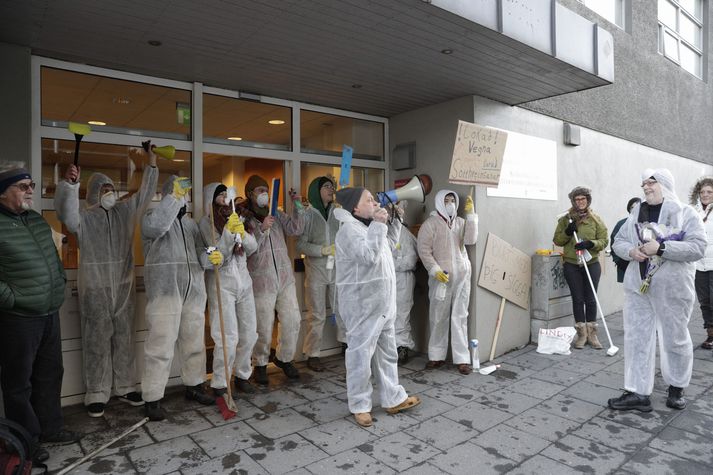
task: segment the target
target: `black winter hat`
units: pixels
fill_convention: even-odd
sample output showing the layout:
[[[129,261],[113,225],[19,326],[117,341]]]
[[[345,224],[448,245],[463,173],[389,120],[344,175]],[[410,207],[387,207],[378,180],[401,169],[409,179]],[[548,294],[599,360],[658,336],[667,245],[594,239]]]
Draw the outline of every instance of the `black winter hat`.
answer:
[[[344,188],[336,192],[336,197],[337,201],[342,207],[344,209],[353,214],[355,208],[358,204],[365,189],[366,188],[360,187],[356,187],[352,188]]]

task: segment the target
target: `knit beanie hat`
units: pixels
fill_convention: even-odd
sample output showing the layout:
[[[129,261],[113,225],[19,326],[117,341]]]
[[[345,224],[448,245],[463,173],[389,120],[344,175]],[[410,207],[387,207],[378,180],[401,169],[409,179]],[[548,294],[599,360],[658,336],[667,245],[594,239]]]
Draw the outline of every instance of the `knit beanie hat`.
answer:
[[[342,206],[342,208],[353,214],[355,208],[358,204],[365,189],[366,188],[361,187],[357,187],[351,188],[344,188],[340,190],[336,193],[337,202]]]
[[[29,171],[24,168],[13,168],[1,173],[0,174],[0,194],[2,194],[6,191],[9,186],[14,184],[21,180],[26,179],[32,179]]]
[[[257,175],[251,175],[247,181],[245,187],[245,193],[247,198],[252,190],[260,186],[269,187],[266,181],[261,177]]]

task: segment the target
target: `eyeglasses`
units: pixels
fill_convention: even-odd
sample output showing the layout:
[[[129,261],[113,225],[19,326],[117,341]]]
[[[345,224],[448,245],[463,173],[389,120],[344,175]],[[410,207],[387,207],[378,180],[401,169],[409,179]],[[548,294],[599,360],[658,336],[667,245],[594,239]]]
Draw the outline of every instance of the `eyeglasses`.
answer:
[[[652,186],[658,183],[656,180],[647,180],[643,181],[641,186],[642,188],[646,186]]]
[[[576,197],[575,196],[574,201],[588,201],[587,197],[581,196],[583,197]]]
[[[15,187],[19,188],[22,192],[26,192],[30,189],[34,190],[36,186],[36,182],[32,182],[28,184],[27,183],[23,183],[10,185],[11,187]]]
[[[321,188],[323,189],[334,190],[334,186],[330,183],[325,183]]]

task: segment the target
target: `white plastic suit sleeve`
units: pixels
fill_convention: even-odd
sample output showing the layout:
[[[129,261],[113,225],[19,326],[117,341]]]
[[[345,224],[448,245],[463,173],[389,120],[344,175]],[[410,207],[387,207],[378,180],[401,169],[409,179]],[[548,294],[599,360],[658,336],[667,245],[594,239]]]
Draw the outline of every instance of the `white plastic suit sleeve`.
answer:
[[[80,229],[79,194],[80,183],[70,183],[65,180],[61,180],[57,185],[54,202],[55,207],[58,219],[67,227],[68,231],[74,234],[79,238]]]

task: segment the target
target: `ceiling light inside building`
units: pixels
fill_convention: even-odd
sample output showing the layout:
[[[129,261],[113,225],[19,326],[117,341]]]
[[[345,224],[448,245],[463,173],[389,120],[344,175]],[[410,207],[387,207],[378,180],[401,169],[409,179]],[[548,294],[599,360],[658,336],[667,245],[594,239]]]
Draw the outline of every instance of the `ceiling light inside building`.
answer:
[[[351,87],[355,89],[359,89],[363,87],[362,86],[361,84],[352,84],[352,86]]]
[[[162,42],[157,40],[149,40],[148,43],[149,45],[157,47],[162,45]]]
[[[449,55],[453,53],[453,50],[451,49],[445,49],[441,50],[441,52],[442,54]]]
[[[285,122],[284,120],[276,119],[273,119],[268,121],[268,123],[272,125],[281,125],[285,124]]]
[[[92,120],[87,122],[89,123],[87,124],[98,126],[105,126],[106,124],[105,122],[101,121]]]
[[[242,137],[232,136],[234,137],[229,137],[226,139],[233,141],[239,141],[243,140]]]
[[[131,103],[131,100],[127,98],[119,97],[115,97],[111,100],[114,104],[127,105]]]

